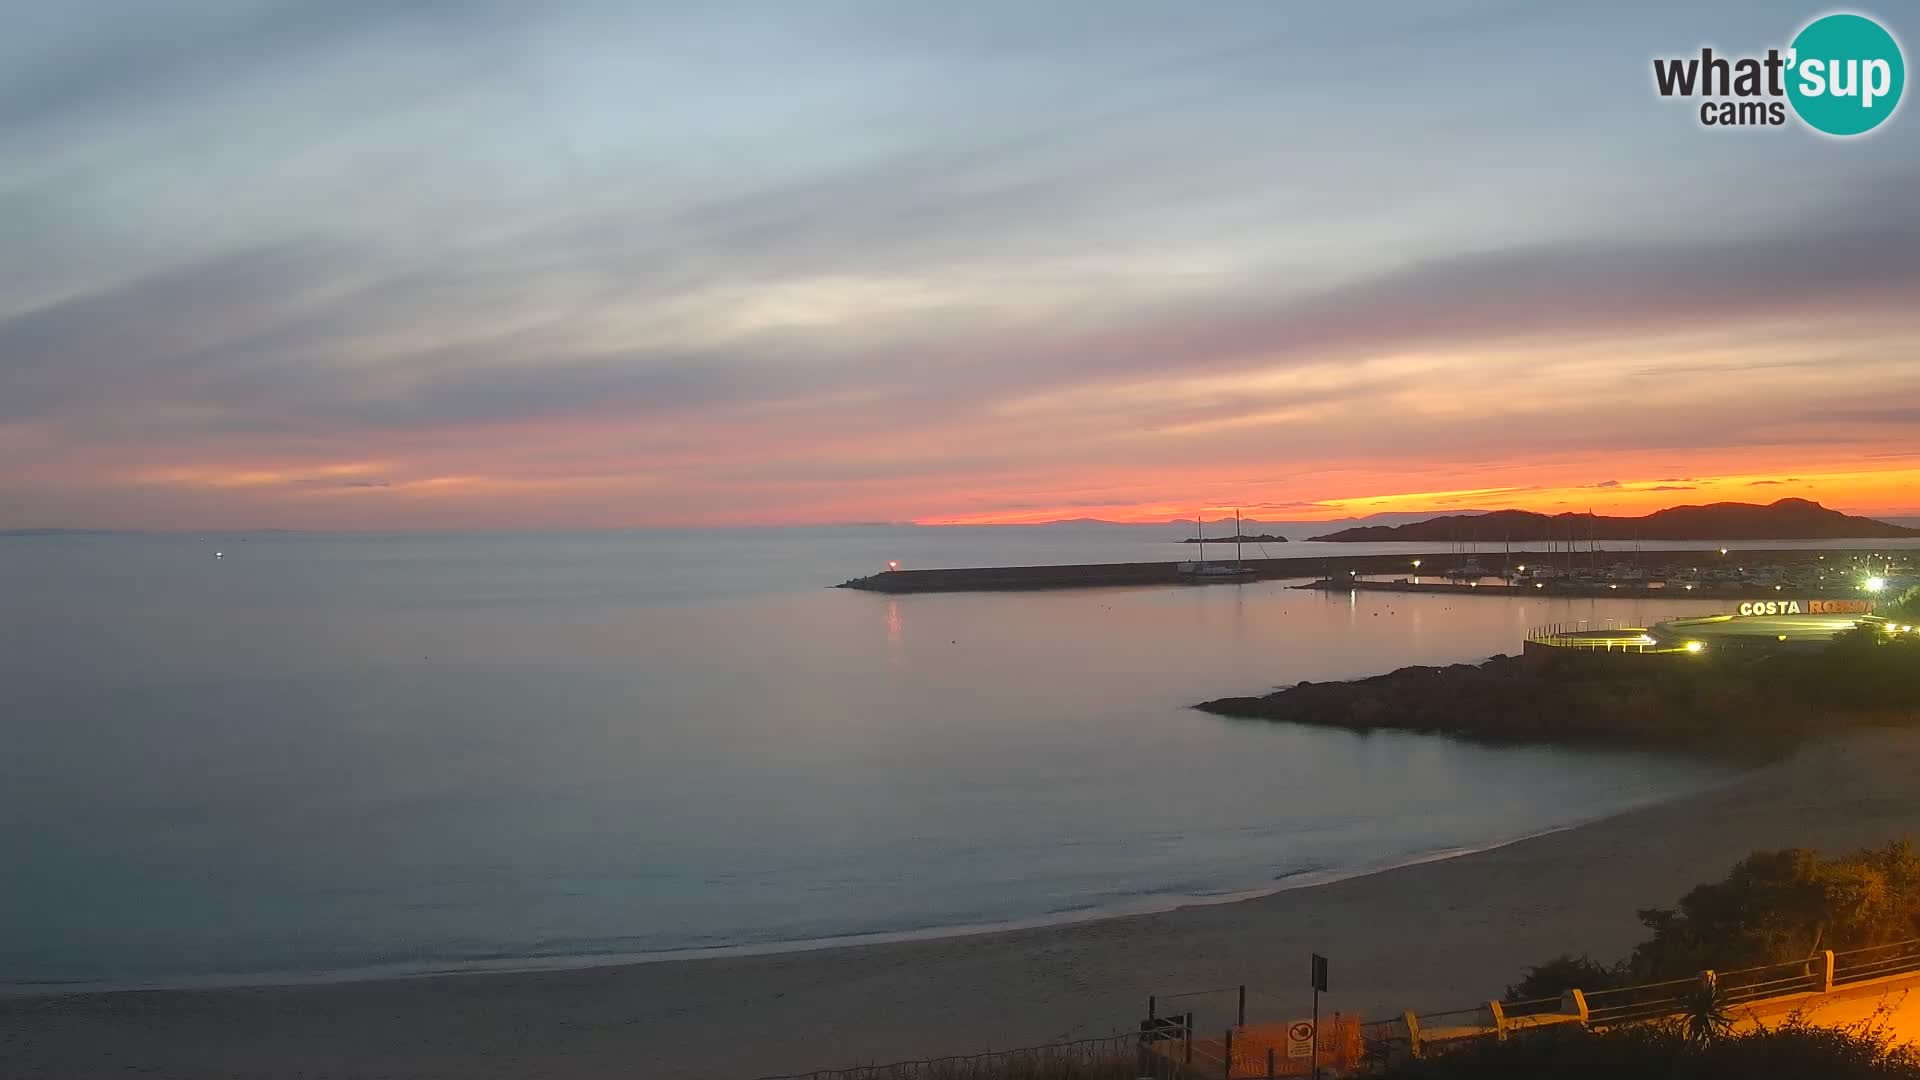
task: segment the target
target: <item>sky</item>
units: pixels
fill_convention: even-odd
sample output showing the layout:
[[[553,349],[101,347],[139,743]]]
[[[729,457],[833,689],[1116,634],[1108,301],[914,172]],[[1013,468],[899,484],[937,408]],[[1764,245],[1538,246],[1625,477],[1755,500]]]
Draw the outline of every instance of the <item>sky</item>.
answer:
[[[1500,507],[1633,513],[1679,503],[1805,497],[1859,513],[1920,514],[1920,120],[1908,105],[1870,136],[1835,140],[1801,128],[1703,129],[1692,105],[1655,95],[1651,58],[1781,47],[1820,9],[1800,4],[1273,3],[1106,0],[649,4],[592,0],[0,0],[0,451],[0,527],[412,529],[1159,519],[1237,508],[1268,521]],[[1907,43],[1920,39],[1912,10],[1874,13]]]

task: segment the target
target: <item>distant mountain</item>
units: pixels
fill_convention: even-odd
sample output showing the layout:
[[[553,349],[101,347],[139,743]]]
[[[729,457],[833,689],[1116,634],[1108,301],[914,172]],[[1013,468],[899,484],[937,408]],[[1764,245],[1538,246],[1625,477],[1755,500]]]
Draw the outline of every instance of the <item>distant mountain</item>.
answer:
[[[1380,512],[1363,516],[1301,523],[1309,527],[1317,528],[1398,525],[1432,520],[1442,515],[1444,511],[1428,510],[1424,511],[1398,511]],[[1483,516],[1484,511],[1464,511],[1451,516],[1462,519]]]
[[[1641,517],[1616,517],[1567,513],[1550,515],[1518,510],[1504,510],[1475,515],[1457,515],[1398,526],[1376,526],[1351,528],[1311,538],[1318,541],[1349,542],[1414,541],[1539,541],[1571,537],[1576,540],[1758,540],[1920,537],[1920,529],[1844,514],[1808,500],[1791,498],[1764,505],[1733,502],[1673,507]]]

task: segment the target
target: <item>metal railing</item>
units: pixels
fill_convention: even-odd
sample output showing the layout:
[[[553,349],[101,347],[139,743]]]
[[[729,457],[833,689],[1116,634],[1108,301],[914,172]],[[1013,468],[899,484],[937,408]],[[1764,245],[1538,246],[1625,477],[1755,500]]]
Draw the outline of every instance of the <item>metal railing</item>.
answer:
[[[1526,642],[1564,648],[1603,651],[1637,652],[1660,651],[1644,627],[1616,626],[1611,619],[1600,625],[1590,625],[1585,621],[1574,623],[1559,623],[1530,628],[1525,635]]]
[[[1834,982],[1836,986],[1890,976],[1920,972],[1920,938],[1900,942],[1834,953]]]

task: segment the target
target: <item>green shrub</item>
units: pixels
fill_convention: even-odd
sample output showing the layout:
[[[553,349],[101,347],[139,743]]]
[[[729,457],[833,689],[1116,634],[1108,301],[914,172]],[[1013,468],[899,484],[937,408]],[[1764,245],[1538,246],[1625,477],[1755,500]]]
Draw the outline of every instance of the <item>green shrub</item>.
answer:
[[[1527,1077],[1612,1080],[1920,1080],[1920,1060],[1910,1048],[1894,1045],[1889,1030],[1875,1022],[1836,1030],[1794,1022],[1775,1029],[1702,1040],[1691,1038],[1677,1027],[1641,1026],[1591,1033],[1578,1029],[1552,1029],[1504,1041],[1485,1040],[1440,1056],[1404,1062],[1382,1073],[1391,1080],[1489,1080]]]
[[[1586,955],[1576,957],[1564,953],[1528,969],[1520,981],[1508,987],[1503,1000],[1513,1002],[1559,997],[1572,988],[1590,992],[1627,985],[1626,972],[1623,964],[1605,965]]]

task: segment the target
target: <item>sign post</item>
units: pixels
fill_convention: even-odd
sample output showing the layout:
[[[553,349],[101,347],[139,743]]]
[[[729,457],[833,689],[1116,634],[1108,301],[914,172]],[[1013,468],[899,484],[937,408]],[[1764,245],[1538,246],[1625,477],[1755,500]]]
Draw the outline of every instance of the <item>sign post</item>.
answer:
[[[1287,1034],[1287,1057],[1291,1060],[1306,1060],[1313,1056],[1316,1036],[1315,1025],[1309,1021],[1295,1021],[1289,1024]]]
[[[1319,1040],[1318,1019],[1318,1009],[1319,995],[1328,990],[1328,959],[1320,954],[1314,953],[1311,957],[1313,1000],[1311,1071],[1312,1080],[1319,1080],[1318,1061]]]

